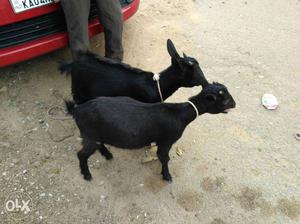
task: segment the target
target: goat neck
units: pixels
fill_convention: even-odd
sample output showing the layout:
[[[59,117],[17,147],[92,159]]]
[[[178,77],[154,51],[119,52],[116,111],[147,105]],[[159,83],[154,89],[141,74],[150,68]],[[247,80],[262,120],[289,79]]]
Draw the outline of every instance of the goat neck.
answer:
[[[181,85],[180,84],[180,74],[177,73],[181,72],[173,66],[172,65],[165,69],[164,71],[160,72],[160,80],[159,80],[162,93],[163,99],[165,99],[172,95]]]
[[[206,106],[201,99],[199,95],[197,96],[192,97],[188,100],[190,101],[195,105],[198,111],[198,114],[196,114],[196,111],[191,104],[186,102],[181,104],[181,111],[180,115],[183,120],[188,124],[194,120],[199,116],[207,112],[207,108]]]

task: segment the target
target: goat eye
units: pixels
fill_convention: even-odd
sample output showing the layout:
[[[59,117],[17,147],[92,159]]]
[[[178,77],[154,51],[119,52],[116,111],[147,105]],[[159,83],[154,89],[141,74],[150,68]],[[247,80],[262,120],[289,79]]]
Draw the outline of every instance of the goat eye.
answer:
[[[188,64],[192,66],[193,64],[194,66],[194,63],[190,61],[188,61]]]

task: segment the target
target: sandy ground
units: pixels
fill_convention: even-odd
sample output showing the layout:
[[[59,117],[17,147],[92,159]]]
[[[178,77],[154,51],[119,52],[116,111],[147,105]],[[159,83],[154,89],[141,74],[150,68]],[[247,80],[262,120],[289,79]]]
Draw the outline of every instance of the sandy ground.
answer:
[[[299,87],[300,63],[300,1],[296,0],[225,0],[221,1],[203,0],[142,1],[139,12],[126,23],[124,36],[125,62],[144,69],[159,72],[171,63],[166,50],[166,39],[171,38],[179,51],[197,58],[207,78],[226,84],[238,104],[236,110],[226,115],[203,115],[189,126],[182,137],[173,147],[171,154],[170,170],[174,179],[172,183],[161,181],[159,161],[141,164],[145,150],[128,151],[110,147],[114,157],[113,161],[106,161],[98,152],[90,158],[91,171],[94,179],[90,182],[84,181],[80,174],[76,154],[80,148],[79,133],[72,120],[55,120],[47,115],[47,110],[54,105],[62,106],[62,98],[70,98],[70,79],[58,74],[56,61],[70,58],[69,48],[1,70],[0,79],[0,203],[0,223],[164,223],[243,224],[274,223],[283,224],[300,223],[300,143],[292,136],[300,130],[300,92]],[[15,198],[31,198],[28,214],[7,212],[5,208],[7,200]],[[277,96],[280,106],[276,111],[268,111],[261,106],[260,100],[263,93],[272,93]],[[201,87],[189,89],[180,89],[167,101],[180,102],[199,92]],[[103,54],[103,35],[92,39],[93,50]],[[176,154],[176,147],[184,152],[181,157]]]

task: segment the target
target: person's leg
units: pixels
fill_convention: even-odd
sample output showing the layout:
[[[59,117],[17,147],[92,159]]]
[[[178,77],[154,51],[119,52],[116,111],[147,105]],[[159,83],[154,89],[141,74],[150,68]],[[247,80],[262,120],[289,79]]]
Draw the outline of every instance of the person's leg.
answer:
[[[123,30],[123,22],[122,9],[119,0],[97,0],[97,4],[99,12],[99,17],[100,21],[104,28],[105,42],[105,56],[110,58],[122,60],[123,58],[122,34]]]
[[[77,51],[84,51],[88,50],[89,46],[88,27],[88,19],[90,8],[90,0],[61,0],[61,5],[63,9],[65,15],[65,19],[66,19],[69,38],[69,42],[72,53],[73,58],[75,61],[78,57]]]

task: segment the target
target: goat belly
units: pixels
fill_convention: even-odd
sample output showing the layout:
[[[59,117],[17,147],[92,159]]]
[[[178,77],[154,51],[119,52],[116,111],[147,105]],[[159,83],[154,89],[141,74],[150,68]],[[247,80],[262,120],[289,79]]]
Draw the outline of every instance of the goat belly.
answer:
[[[141,148],[145,146],[150,145],[155,137],[151,134],[151,130],[143,129],[145,130],[139,129],[135,126],[131,126],[122,125],[112,122],[108,125],[103,125],[103,123],[94,123],[94,128],[85,128],[85,126],[79,126],[80,131],[82,136],[91,139],[89,140],[97,141],[117,147],[121,148],[136,149]],[[125,124],[126,122],[122,123]]]
[[[131,149],[140,148],[151,144],[151,142],[156,142],[161,135],[160,133],[162,123],[160,120],[161,113],[159,113],[158,108],[155,104],[145,104],[127,97],[100,97],[96,99],[80,105],[76,108],[75,119],[83,138],[87,138],[94,141],[98,141],[103,143],[108,144],[121,148],[126,148]]]

